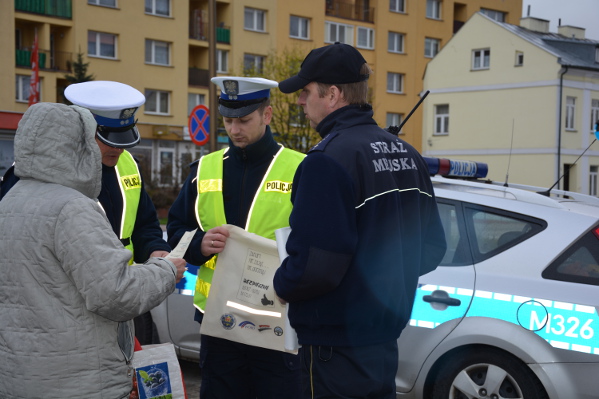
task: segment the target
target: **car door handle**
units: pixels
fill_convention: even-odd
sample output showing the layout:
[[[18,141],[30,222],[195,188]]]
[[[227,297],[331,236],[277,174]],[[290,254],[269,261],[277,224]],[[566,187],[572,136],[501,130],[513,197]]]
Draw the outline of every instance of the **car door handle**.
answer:
[[[423,296],[423,300],[428,303],[440,303],[444,304],[448,306],[460,306],[462,302],[458,299],[450,297],[449,296],[446,291],[435,290],[431,295],[427,295]]]

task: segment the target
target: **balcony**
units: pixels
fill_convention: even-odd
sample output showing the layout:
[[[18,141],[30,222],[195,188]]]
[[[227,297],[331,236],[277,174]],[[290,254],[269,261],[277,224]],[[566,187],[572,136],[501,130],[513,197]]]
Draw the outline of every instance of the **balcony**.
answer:
[[[188,68],[188,86],[199,86],[208,87],[210,79],[209,71],[205,69],[193,68]]]
[[[338,0],[326,0],[325,11],[326,15],[329,16],[360,21],[374,23],[374,7],[369,7],[369,0],[358,0],[354,3],[343,2]]]
[[[71,19],[72,17],[72,0],[15,0],[15,11],[19,11],[49,16]]]
[[[67,72],[71,72],[72,60],[72,53],[69,52],[55,51],[52,55],[50,51],[40,49],[38,53],[39,55],[39,65],[40,69],[59,71]],[[16,67],[22,67],[31,68],[31,53],[30,49],[16,49]]]
[[[204,10],[195,9],[190,11],[189,36],[190,39],[201,40],[205,41],[208,40],[208,29],[210,29],[210,25],[208,21],[207,12]],[[230,44],[230,28],[221,24],[216,27],[216,41],[219,43]]]

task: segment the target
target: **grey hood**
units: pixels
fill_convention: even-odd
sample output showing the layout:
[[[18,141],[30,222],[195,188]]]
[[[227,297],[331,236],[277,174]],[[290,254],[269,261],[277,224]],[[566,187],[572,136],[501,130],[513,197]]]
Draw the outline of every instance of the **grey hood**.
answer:
[[[90,111],[82,107],[53,103],[40,103],[30,106],[19,123],[15,138],[15,174],[22,179],[33,179],[45,182],[59,184],[76,190],[88,197],[94,199],[99,195],[101,188],[101,154],[95,139],[96,128],[97,124]]]

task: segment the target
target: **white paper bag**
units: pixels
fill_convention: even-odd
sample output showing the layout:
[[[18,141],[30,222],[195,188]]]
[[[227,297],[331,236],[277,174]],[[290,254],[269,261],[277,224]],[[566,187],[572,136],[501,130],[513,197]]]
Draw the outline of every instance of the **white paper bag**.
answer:
[[[273,285],[274,274],[280,263],[276,242],[246,231],[236,226],[225,225],[230,233],[223,251],[218,256],[200,333],[254,346],[297,354],[297,348],[289,350],[285,348],[285,335],[292,333],[286,323],[286,307],[277,300]]]

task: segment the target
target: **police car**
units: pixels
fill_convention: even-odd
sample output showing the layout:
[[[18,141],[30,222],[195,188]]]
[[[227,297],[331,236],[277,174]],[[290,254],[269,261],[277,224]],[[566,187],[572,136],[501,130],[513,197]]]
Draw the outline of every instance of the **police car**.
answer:
[[[448,249],[442,263],[436,270],[421,277],[410,322],[398,341],[399,353],[397,381],[397,398],[483,398],[568,399],[599,398],[599,198],[568,192],[521,186],[485,181],[486,165],[477,163],[428,158],[432,179],[447,240]],[[182,358],[197,359],[199,351],[199,325],[193,321],[192,294],[198,268],[191,268],[179,290],[152,312],[163,342],[172,341]],[[448,177],[455,175],[466,176],[467,180]]]

